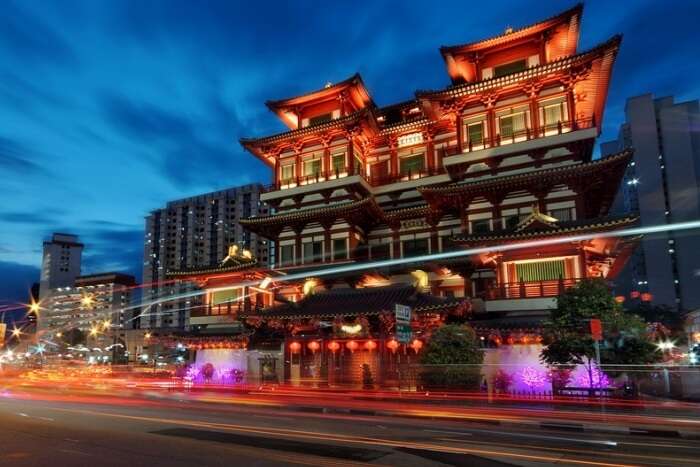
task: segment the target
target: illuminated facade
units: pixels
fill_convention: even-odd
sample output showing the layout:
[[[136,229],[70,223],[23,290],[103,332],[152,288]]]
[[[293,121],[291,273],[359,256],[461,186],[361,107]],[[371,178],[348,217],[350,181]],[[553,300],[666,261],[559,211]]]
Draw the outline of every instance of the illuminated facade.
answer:
[[[357,382],[360,365],[366,363],[382,381],[390,380],[400,344],[395,339],[394,304],[411,306],[414,339],[404,347],[403,355],[416,355],[433,328],[453,320],[470,320],[488,345],[539,343],[537,327],[562,290],[587,277],[614,278],[635,242],[603,238],[447,260],[431,260],[353,272],[318,274],[320,270],[359,263],[419,256],[459,249],[615,230],[635,223],[636,216],[611,217],[607,214],[632,153],[628,151],[592,161],[592,149],[599,134],[612,67],[621,41],[618,35],[587,51],[577,51],[581,5],[542,22],[476,43],[440,48],[452,84],[441,90],[416,92],[412,100],[385,107],[376,106],[359,75],[300,96],[266,103],[290,129],[282,134],[241,140],[242,145],[272,169],[273,183],[260,198],[271,207],[271,213],[240,220],[251,231],[275,242],[277,263],[270,273],[273,306],[247,310],[238,314],[260,334],[284,336],[288,379],[317,378]],[[303,280],[274,282],[286,274]]]
[[[413,100],[386,107],[375,106],[359,75],[301,96],[266,103],[291,129],[285,133],[242,141],[243,146],[273,168],[273,186],[260,198],[274,208],[274,213],[241,221],[249,229],[278,243],[278,267],[286,271],[350,262],[417,256],[456,248],[618,228],[634,222],[633,216],[613,219],[606,217],[631,153],[624,152],[599,160],[591,160],[593,145],[599,132],[612,67],[621,39],[617,36],[587,51],[576,51],[582,7],[578,6],[545,21],[483,41],[440,49],[453,84],[439,91],[418,91]],[[485,255],[455,264],[429,264],[429,279],[433,294],[484,298],[487,311],[489,298],[539,297],[556,295],[557,287],[531,288],[532,282],[565,280],[567,284],[584,277],[607,276],[615,269],[615,252],[624,245],[604,241],[555,246],[546,251],[516,251],[501,255]],[[370,285],[373,278],[363,277],[358,284]]]
[[[122,339],[127,317],[124,310],[130,305],[132,290],[136,282],[133,276],[117,273],[102,273],[93,275],[81,276],[75,279],[74,285],[53,289],[39,314],[39,323],[43,339],[51,339],[59,343],[63,335],[74,329],[78,329],[93,338],[108,338],[112,340],[117,336]]]

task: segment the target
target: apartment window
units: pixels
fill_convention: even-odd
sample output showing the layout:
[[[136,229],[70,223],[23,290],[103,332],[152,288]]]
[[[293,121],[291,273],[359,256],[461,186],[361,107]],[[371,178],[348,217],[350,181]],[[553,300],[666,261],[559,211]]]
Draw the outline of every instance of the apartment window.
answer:
[[[414,155],[402,157],[400,159],[400,175],[418,174],[424,170],[425,163],[424,156],[423,153]]]
[[[280,248],[280,264],[283,266],[289,266],[294,264],[294,245],[282,245]]]
[[[310,159],[303,161],[303,172],[304,176],[316,176],[320,175],[321,171],[322,162],[320,158],[313,158],[315,159]]]
[[[341,239],[334,239],[332,244],[333,252],[333,260],[343,260],[347,259],[347,241],[346,237]]]
[[[406,240],[402,242],[403,256],[404,258],[425,255],[429,253],[428,239],[426,238],[424,239],[416,239]]]
[[[314,241],[312,242],[308,242],[303,244],[303,260],[304,264],[308,264],[322,261],[322,251],[323,241]]]
[[[311,117],[309,120],[309,126],[311,126],[327,122],[332,120],[332,113],[326,113],[328,114],[317,115],[319,116]]]
[[[346,171],[345,167],[346,163],[345,161],[346,155],[343,151],[343,153],[332,154],[332,169],[333,173],[341,173]]]
[[[527,60],[525,59],[519,60],[494,67],[494,76],[498,77],[518,72],[523,71],[527,69]]]
[[[484,128],[484,122],[468,123],[467,126],[466,132],[467,136],[467,143],[473,145],[479,145],[483,144],[484,139],[485,135]]]
[[[387,243],[382,244],[370,245],[370,255],[373,260],[380,259],[389,259],[391,256],[390,249],[390,245],[391,244]]]
[[[477,220],[471,221],[471,230],[472,234],[483,234],[487,233],[491,231],[491,219],[481,219]]]
[[[520,112],[504,116],[499,117],[499,126],[501,138],[511,138],[520,135],[524,132],[526,127],[525,122],[525,112]]]
[[[281,180],[283,181],[287,181],[292,179],[296,177],[294,176],[295,170],[295,164],[286,164],[288,165],[283,165],[281,168]]]

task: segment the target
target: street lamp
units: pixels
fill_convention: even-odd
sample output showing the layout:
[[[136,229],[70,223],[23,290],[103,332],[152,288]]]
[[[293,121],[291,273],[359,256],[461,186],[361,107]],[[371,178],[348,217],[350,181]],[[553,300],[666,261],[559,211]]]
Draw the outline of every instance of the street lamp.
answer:
[[[21,330],[19,328],[15,327],[14,327],[11,334],[13,338],[19,339],[22,334],[23,334]]]

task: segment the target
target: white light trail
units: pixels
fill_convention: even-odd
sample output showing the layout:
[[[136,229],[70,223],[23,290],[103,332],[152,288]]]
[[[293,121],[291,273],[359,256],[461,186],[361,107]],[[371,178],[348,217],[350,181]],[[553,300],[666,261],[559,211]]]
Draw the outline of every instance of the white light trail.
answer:
[[[700,220],[652,226],[627,228],[609,232],[588,233],[554,238],[465,249],[405,258],[400,258],[369,262],[362,262],[320,269],[315,271],[296,273],[292,272],[281,277],[275,278],[273,282],[287,282],[305,279],[311,277],[318,277],[402,265],[473,256],[486,253],[500,252],[539,247],[605,238],[631,237],[673,231],[700,229]],[[259,285],[259,281],[246,281],[230,285],[167,296],[124,308],[125,311],[142,307],[149,307],[171,301],[203,295],[208,293],[228,290],[245,286],[252,286]]]

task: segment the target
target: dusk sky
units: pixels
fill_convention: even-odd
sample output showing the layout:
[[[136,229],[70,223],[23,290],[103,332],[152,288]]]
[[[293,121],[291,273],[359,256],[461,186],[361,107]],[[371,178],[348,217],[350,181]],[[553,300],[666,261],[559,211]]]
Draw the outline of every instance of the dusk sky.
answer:
[[[262,2],[208,1],[4,1],[0,22],[0,244],[0,301],[25,301],[29,284],[38,280],[42,242],[52,231],[78,233],[85,244],[83,274],[116,269],[141,276],[144,215],[170,200],[251,182],[270,183],[270,171],[237,144],[240,137],[265,135],[284,130],[283,124],[263,105],[265,100],[294,96],[360,72],[378,106],[411,98],[416,89],[440,88],[449,84],[438,46],[463,43],[502,33],[506,26],[520,27],[540,20],[573,6],[574,2],[437,1],[423,2],[292,2],[276,4]],[[585,2],[579,50],[587,49],[619,32],[625,35],[613,76],[601,140],[614,138],[623,119],[625,98],[649,92],[684,100],[700,98],[700,62],[698,58],[700,1]]]

